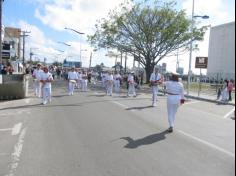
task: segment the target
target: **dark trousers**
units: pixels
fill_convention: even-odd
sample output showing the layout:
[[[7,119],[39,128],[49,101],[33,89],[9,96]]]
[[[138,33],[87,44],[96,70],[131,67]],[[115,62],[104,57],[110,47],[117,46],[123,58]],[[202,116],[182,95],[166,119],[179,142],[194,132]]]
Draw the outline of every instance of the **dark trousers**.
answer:
[[[231,96],[232,91],[229,91],[229,101],[232,101],[232,94]]]

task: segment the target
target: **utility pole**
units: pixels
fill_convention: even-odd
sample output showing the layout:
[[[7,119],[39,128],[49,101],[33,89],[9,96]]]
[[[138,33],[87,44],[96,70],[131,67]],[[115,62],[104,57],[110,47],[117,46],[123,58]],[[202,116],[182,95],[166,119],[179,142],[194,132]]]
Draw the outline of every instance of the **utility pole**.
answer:
[[[0,0],[0,67],[2,63],[2,4],[3,0]],[[0,68],[1,70],[1,66]]]
[[[31,32],[29,31],[22,31],[23,34],[21,35],[23,38],[23,60],[22,61],[24,66],[25,60],[25,37],[30,36],[26,34]]]
[[[90,55],[89,68],[91,68],[92,56],[92,51]]]

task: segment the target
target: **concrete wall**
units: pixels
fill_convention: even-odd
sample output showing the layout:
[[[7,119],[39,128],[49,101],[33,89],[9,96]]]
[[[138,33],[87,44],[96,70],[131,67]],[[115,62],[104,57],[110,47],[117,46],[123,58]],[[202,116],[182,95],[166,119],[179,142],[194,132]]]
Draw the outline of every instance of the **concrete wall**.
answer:
[[[2,84],[0,84],[0,100],[1,100],[20,99],[28,96],[28,79],[29,81],[28,75],[24,75],[22,74],[20,75],[2,75]]]
[[[208,54],[208,63],[207,76],[221,79],[234,79],[235,81],[235,22],[230,22],[232,23],[227,23],[222,25],[216,26],[211,28],[210,33],[209,49]]]

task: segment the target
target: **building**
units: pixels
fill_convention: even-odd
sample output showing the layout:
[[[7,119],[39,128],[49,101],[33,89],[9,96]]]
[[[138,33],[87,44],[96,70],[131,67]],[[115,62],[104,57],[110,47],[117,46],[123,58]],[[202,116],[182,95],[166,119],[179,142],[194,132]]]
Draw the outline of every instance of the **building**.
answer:
[[[218,80],[223,79],[234,79],[235,81],[235,22],[230,22],[232,23],[228,23],[217,26],[211,28],[210,33],[209,47],[208,54],[208,63],[207,76]]]
[[[20,45],[20,41],[21,29],[18,28],[6,27],[4,29],[4,34],[3,43],[8,44],[11,46],[10,49],[10,53],[11,57],[20,58],[20,50],[21,46]]]

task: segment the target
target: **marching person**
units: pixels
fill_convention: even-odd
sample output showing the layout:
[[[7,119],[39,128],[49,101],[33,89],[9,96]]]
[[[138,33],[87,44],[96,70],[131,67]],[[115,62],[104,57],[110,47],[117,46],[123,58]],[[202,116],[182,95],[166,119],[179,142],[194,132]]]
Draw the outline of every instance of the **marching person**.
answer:
[[[74,93],[74,89],[76,84],[78,80],[78,76],[76,72],[75,71],[75,67],[73,67],[72,66],[71,71],[68,72],[68,82],[69,80],[68,89],[68,93],[69,95],[73,95]]]
[[[41,91],[41,85],[40,80],[42,72],[43,74],[43,70],[41,68],[41,65],[42,67],[41,63],[38,63],[37,66],[36,70],[35,68],[32,75],[34,83],[34,88],[35,96],[39,97],[40,98],[42,96]]]
[[[150,82],[152,93],[152,105],[154,108],[157,104],[155,103],[157,103],[158,87],[159,89],[158,85],[162,84],[162,76],[159,72],[159,69],[158,68],[154,68],[154,72],[151,74],[150,78]]]
[[[106,79],[107,83],[107,90],[106,94],[110,96],[112,96],[113,91],[112,93],[113,89],[113,76],[111,71],[109,71]]]
[[[182,83],[180,82],[179,81],[179,74],[173,72],[169,81],[167,81],[164,83],[166,87],[167,99],[167,107],[168,117],[169,127],[168,132],[173,132],[175,117],[177,112],[178,106],[184,103],[184,87]]]
[[[121,74],[120,76],[119,72],[115,71],[114,80],[114,84],[115,92],[118,94],[120,94],[120,83],[122,79]]]
[[[40,74],[40,81],[42,85],[42,104],[44,105],[48,103],[49,102],[51,102],[51,82],[53,81],[53,77],[51,73],[49,73],[49,71],[48,67],[44,67],[43,69],[43,73]]]
[[[128,76],[128,81],[127,79],[128,83],[128,96],[131,96],[136,97],[135,83],[134,76],[134,72],[131,72]]]
[[[88,78],[87,73],[88,72],[84,71],[82,73],[82,92],[86,92],[87,90]]]

